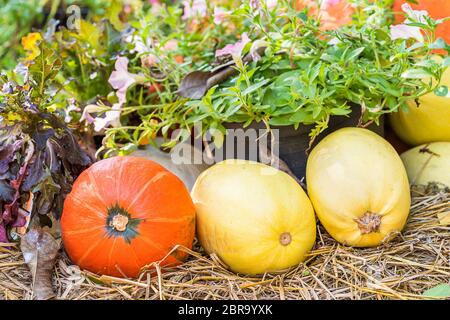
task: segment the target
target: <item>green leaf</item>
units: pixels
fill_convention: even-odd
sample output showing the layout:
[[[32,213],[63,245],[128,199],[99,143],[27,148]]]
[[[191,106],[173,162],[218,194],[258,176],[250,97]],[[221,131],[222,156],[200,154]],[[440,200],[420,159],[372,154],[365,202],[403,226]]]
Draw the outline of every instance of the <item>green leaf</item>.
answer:
[[[299,123],[305,123],[303,122],[309,123],[313,121],[313,117],[312,114],[304,109],[301,109],[291,116],[289,120],[292,122]]]
[[[331,111],[331,114],[336,115],[346,115],[351,113],[351,109],[334,108],[333,108],[329,111]]]
[[[41,42],[40,48],[41,52],[29,69],[31,76],[37,84],[38,89],[38,93],[42,96],[48,81],[53,80],[62,66],[62,62],[54,50],[45,44]]]
[[[410,69],[406,71],[401,75],[402,78],[413,79],[423,79],[431,76],[433,75],[429,72],[423,69]]]
[[[104,50],[100,42],[101,37],[102,35],[102,31],[100,27],[84,20],[80,20],[80,28],[79,32],[73,35],[79,40],[79,43],[85,43],[89,45],[92,49],[96,51],[96,54],[100,55]]]
[[[252,85],[245,89],[241,94],[245,96],[255,91],[264,86],[272,80],[270,79],[265,79]]]
[[[352,60],[358,57],[365,49],[365,47],[361,47],[359,48],[358,48],[350,52],[346,58],[348,60]]]
[[[293,121],[287,117],[273,117],[269,120],[269,124],[275,126],[285,126],[292,125],[293,123]]]
[[[440,284],[436,286],[425,291],[422,295],[428,297],[442,298],[446,298],[450,297],[450,285],[448,284]]]
[[[290,89],[289,87],[275,87],[273,88],[269,88],[266,92],[263,99],[263,104],[278,107],[286,105],[290,102],[291,98]]]

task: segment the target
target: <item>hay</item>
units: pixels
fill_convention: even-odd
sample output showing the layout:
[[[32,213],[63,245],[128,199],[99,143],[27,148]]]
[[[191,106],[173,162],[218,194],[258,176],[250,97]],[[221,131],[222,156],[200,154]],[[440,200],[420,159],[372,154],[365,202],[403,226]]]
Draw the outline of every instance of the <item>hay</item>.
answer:
[[[158,266],[151,272],[145,272],[136,280],[121,279],[109,277],[99,278],[87,272],[81,272],[63,255],[58,261],[54,275],[54,287],[59,299],[267,299],[425,299],[422,294],[425,290],[441,283],[448,283],[450,278],[450,226],[440,225],[438,217],[450,213],[450,191],[430,192],[423,189],[415,191],[409,221],[405,230],[392,241],[377,248],[357,249],[347,247],[337,244],[319,225],[316,245],[306,262],[287,272],[278,274],[267,274],[261,277],[241,277],[228,271],[217,257],[206,257],[196,244],[196,251],[200,252],[189,251],[190,256],[187,262],[180,266],[162,273]],[[0,299],[30,299],[32,294],[30,274],[16,245],[10,251],[3,244],[0,248]]]

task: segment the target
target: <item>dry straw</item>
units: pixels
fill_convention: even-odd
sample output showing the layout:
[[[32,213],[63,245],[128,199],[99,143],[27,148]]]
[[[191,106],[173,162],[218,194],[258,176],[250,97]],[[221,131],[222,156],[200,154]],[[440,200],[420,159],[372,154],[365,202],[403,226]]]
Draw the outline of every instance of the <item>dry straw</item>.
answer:
[[[304,264],[281,274],[267,274],[261,277],[242,277],[227,270],[217,257],[207,257],[201,252],[189,251],[189,260],[181,266],[162,272],[158,266],[152,266],[152,271],[145,272],[136,280],[107,277],[98,278],[94,275],[80,271],[63,255],[58,262],[54,272],[54,285],[58,299],[269,299],[424,299],[423,291],[442,283],[450,283],[450,226],[440,225],[439,218],[450,214],[450,191],[432,191],[423,189],[415,189],[408,225],[405,230],[392,241],[377,248],[357,249],[346,247],[338,244],[319,226],[318,231],[318,239],[315,247]],[[32,295],[30,274],[15,244],[10,250],[11,245],[0,245],[0,299],[30,299]]]

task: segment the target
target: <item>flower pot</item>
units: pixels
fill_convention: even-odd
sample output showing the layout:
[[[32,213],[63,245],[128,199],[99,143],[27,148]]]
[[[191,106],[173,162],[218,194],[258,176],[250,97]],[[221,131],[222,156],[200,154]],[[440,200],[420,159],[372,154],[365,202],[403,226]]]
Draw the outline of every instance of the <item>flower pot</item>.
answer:
[[[275,141],[279,143],[273,149],[275,154],[284,162],[300,181],[304,181],[306,169],[307,156],[310,140],[309,134],[314,127],[313,125],[301,125],[297,130],[292,126],[276,126],[271,129],[278,129],[278,137],[274,133]],[[234,152],[234,154],[230,153],[226,146],[229,139],[235,139],[234,149],[240,148],[242,151],[242,138],[240,141],[240,147],[236,142],[235,137],[229,135],[225,136],[224,145],[221,149],[226,159],[234,158],[250,160],[256,160],[254,150],[259,146],[258,143],[267,143],[270,149],[270,137],[265,137],[261,134],[258,135],[259,139],[252,138],[248,133],[245,140],[245,153]],[[341,128],[348,127],[357,127],[361,115],[359,109],[355,107],[349,117],[337,116],[330,117],[328,128],[321,133],[314,141],[312,148],[327,135]],[[245,133],[249,129],[261,129],[261,133],[265,127],[264,123],[254,123],[244,129],[241,123],[226,123],[224,126],[228,129],[243,129]],[[373,123],[366,128],[384,137],[384,119],[381,118],[379,127]],[[258,161],[261,161],[261,156],[258,152]]]

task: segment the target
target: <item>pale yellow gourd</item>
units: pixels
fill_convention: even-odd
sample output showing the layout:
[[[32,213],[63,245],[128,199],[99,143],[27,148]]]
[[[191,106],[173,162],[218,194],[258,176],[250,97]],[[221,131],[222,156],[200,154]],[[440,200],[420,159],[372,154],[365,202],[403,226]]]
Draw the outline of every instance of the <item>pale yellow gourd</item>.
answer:
[[[199,241],[208,254],[216,253],[234,272],[245,274],[261,274],[266,272],[279,271],[297,265],[303,261],[315,242],[316,228],[314,212],[309,199],[303,190],[292,177],[283,172],[263,164],[244,160],[226,160],[211,167],[202,173],[197,180],[191,193],[197,211],[197,233]]]
[[[437,142],[419,146],[405,152],[401,156],[409,178],[410,184],[417,185],[427,185],[430,183],[437,183],[450,188],[450,142]]]
[[[412,100],[408,101],[408,111],[400,110],[389,115],[391,125],[398,136],[408,144],[416,146],[421,144],[439,141],[450,141],[450,67],[444,73],[441,79],[440,85],[447,86],[449,91],[448,95],[443,97],[437,95],[433,92],[425,95],[418,99],[418,104]]]
[[[408,216],[410,204],[410,190],[405,169],[400,158],[392,146],[381,137],[366,129],[356,128],[343,128],[325,137],[312,151],[308,159],[306,174],[308,193],[320,222],[332,237],[341,243],[352,246],[361,247],[369,247],[378,245],[403,229]]]

